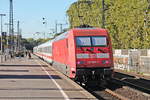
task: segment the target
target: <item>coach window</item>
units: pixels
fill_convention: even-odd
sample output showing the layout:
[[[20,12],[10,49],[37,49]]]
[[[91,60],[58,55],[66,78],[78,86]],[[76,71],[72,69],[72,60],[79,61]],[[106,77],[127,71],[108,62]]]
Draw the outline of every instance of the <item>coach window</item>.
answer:
[[[47,47],[47,53],[49,53],[49,47]]]
[[[50,46],[48,48],[48,53],[51,53]]]
[[[47,51],[46,51],[48,54],[49,49],[47,46]]]
[[[48,47],[46,47],[46,53],[48,53]]]
[[[44,52],[47,53],[47,47],[45,47]]]
[[[49,46],[49,53],[51,53],[51,46]]]

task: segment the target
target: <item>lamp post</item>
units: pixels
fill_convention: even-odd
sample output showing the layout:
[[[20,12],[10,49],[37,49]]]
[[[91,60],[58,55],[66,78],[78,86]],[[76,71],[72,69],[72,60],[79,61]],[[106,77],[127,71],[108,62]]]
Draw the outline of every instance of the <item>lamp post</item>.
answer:
[[[3,21],[2,17],[7,15],[5,14],[0,14],[1,18],[1,53],[3,53],[3,44],[2,39],[3,41],[3,34],[2,36],[3,32]]]
[[[3,38],[3,24],[2,20],[3,22],[2,17],[7,15],[5,14],[0,14],[1,18],[1,54],[4,54],[3,53],[3,40],[2,42]],[[2,61],[2,55],[1,56],[1,63]]]
[[[9,43],[9,39],[8,35],[9,31],[9,23],[5,23],[7,31],[7,36],[6,34],[7,38],[6,36],[7,40],[7,43],[6,43],[8,47]]]
[[[6,35],[6,44],[5,53],[7,57],[9,54],[9,50],[10,52],[9,47],[9,33],[8,35],[9,31],[9,23],[8,23],[3,24],[6,25],[6,30],[7,28]],[[5,56],[5,58],[6,58],[6,57]]]
[[[58,25],[57,20],[55,20],[55,34],[57,34],[57,27]]]

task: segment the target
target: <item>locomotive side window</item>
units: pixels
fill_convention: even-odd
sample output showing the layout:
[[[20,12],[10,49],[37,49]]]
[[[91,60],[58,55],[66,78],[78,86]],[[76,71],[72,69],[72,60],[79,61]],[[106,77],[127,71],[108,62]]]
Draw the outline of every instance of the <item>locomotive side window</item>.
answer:
[[[76,42],[77,46],[80,46],[78,47],[83,46],[91,46],[91,41],[90,37],[76,37]]]
[[[94,37],[93,35],[92,40],[92,45],[95,46],[107,46],[107,41],[106,37],[102,36],[101,37],[99,36],[95,37],[97,36]]]

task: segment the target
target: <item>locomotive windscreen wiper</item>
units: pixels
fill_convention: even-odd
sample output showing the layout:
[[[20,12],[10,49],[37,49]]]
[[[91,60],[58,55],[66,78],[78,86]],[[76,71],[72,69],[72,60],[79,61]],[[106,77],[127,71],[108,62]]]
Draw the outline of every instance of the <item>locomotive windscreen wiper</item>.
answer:
[[[101,50],[103,49],[98,48],[98,51],[102,51],[100,52],[105,53],[105,51]]]
[[[87,47],[86,51],[88,51],[92,53],[94,53],[93,50],[94,49],[88,49]]]

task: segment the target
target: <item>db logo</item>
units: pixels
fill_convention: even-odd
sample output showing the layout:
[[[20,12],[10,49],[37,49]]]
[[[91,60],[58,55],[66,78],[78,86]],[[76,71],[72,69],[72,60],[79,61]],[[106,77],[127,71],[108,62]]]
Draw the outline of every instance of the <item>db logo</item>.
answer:
[[[92,58],[96,58],[96,54],[89,54],[89,57]]]

